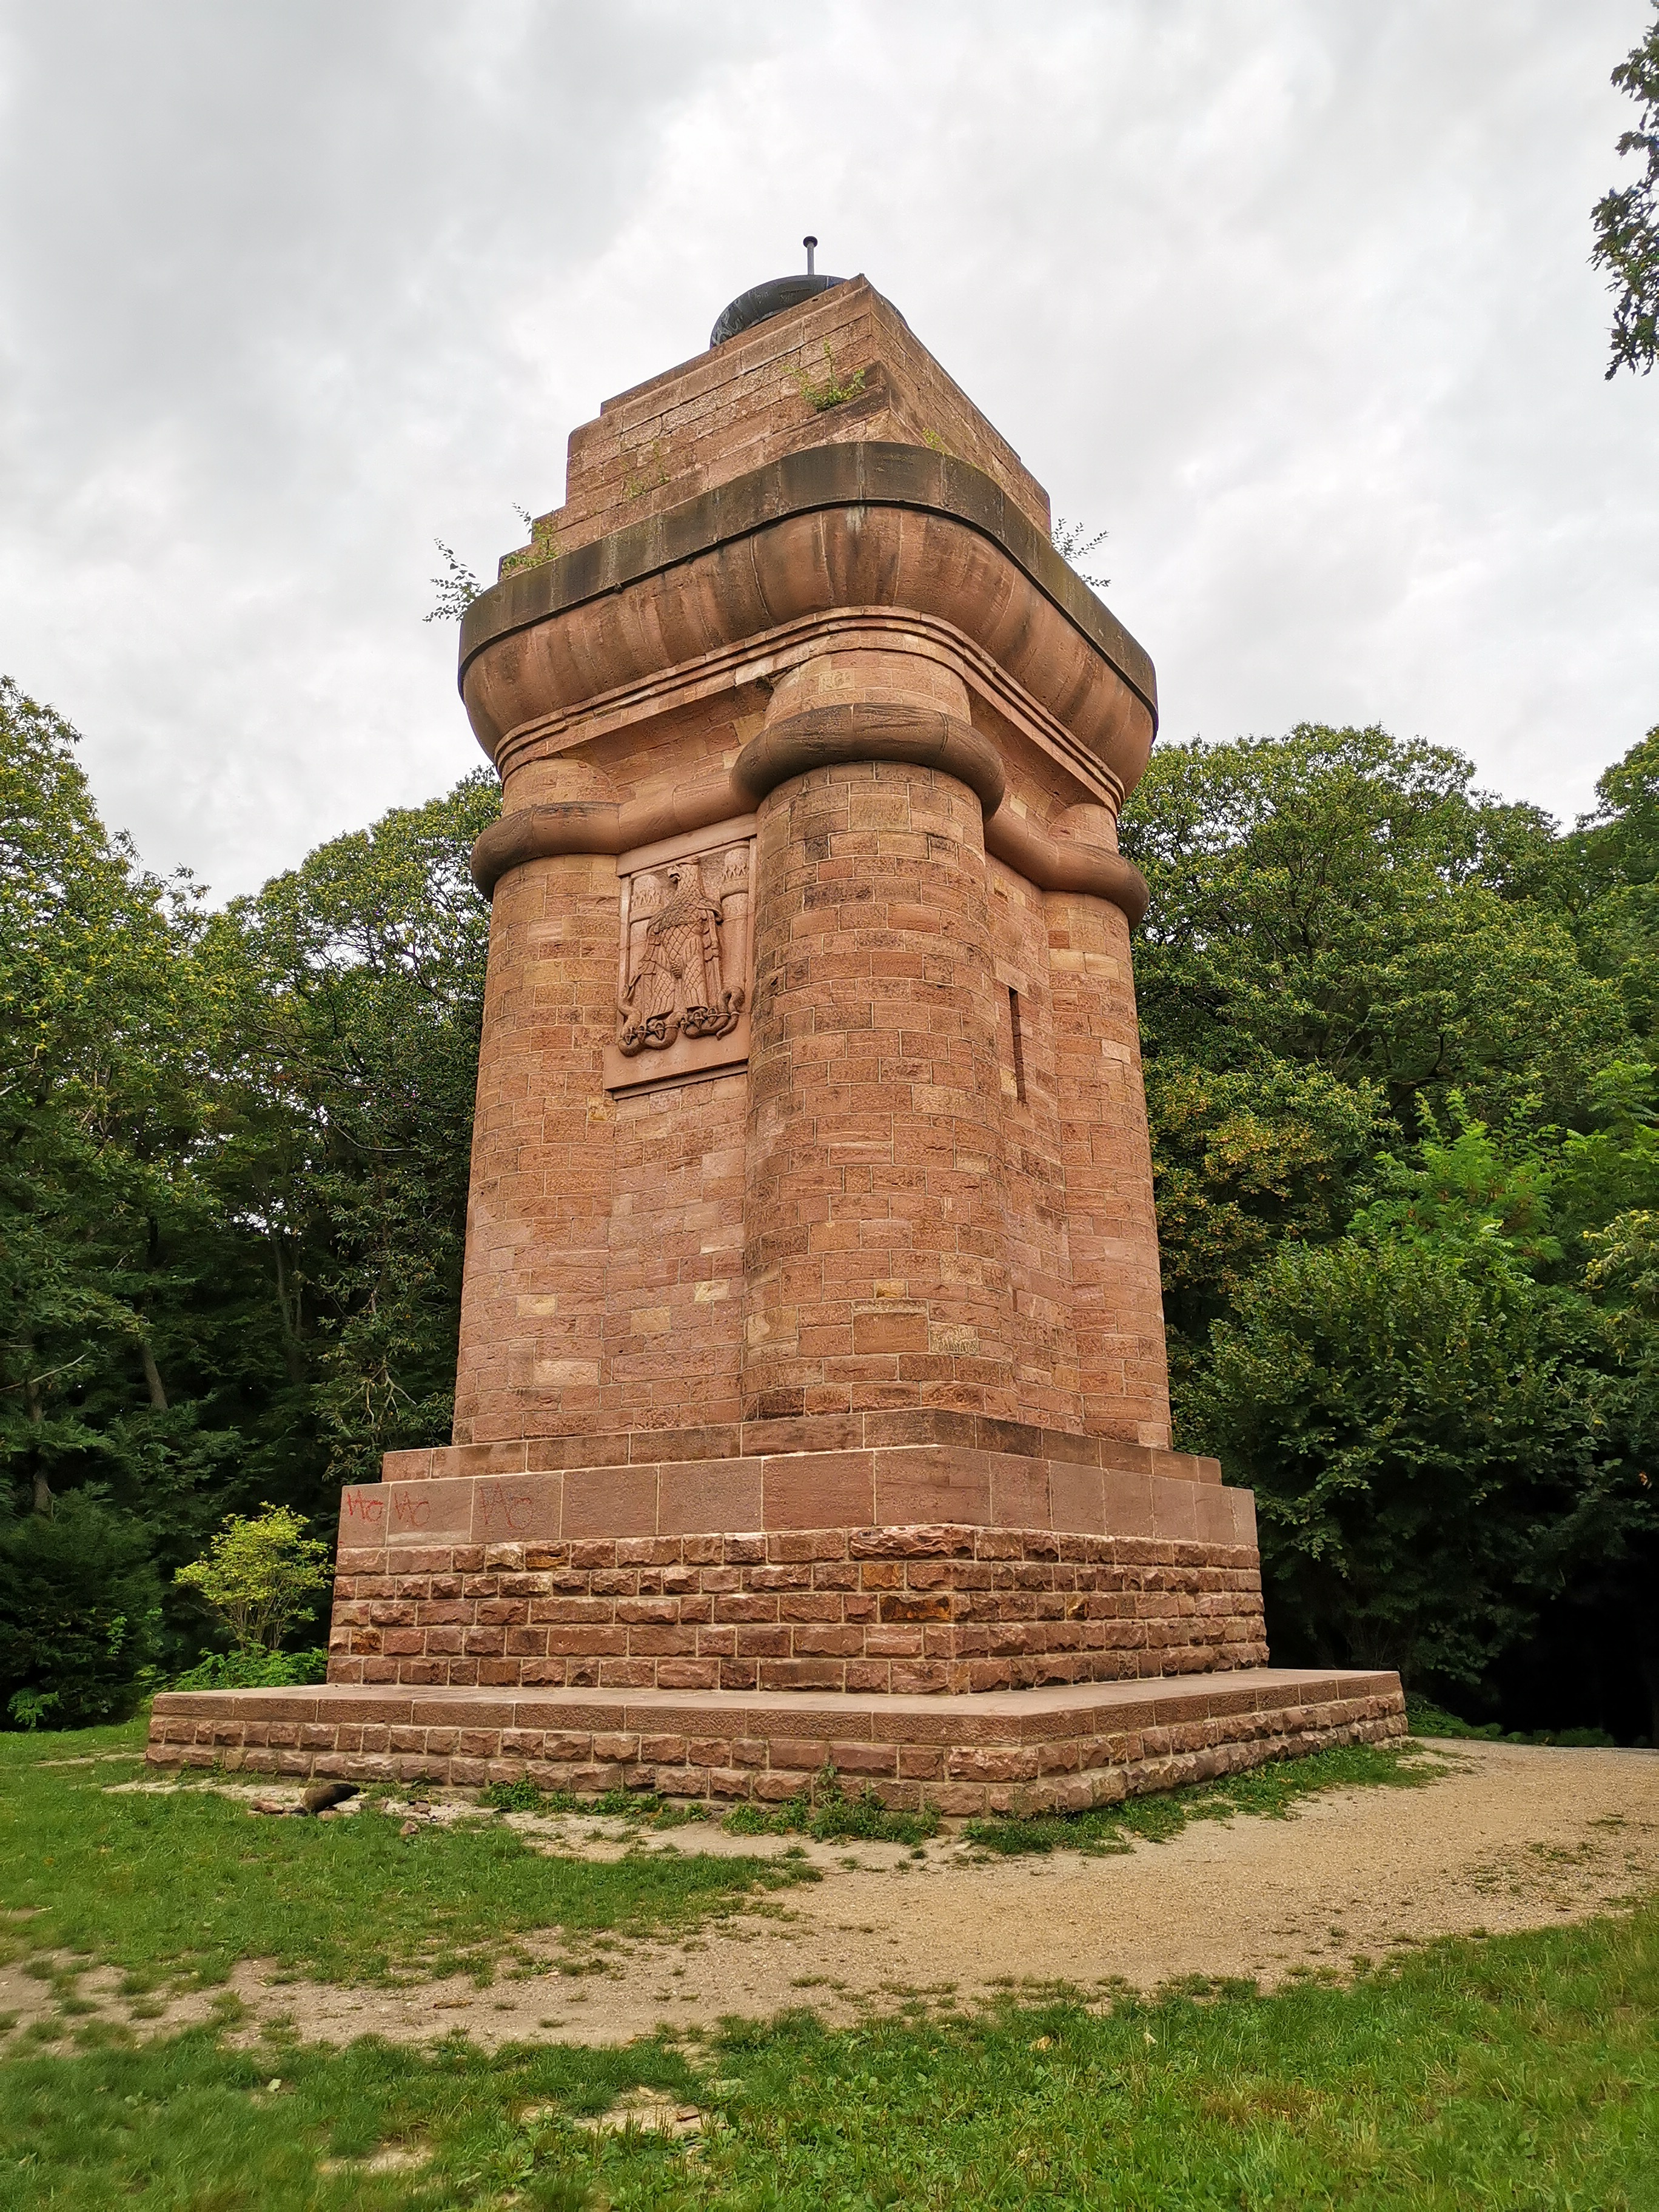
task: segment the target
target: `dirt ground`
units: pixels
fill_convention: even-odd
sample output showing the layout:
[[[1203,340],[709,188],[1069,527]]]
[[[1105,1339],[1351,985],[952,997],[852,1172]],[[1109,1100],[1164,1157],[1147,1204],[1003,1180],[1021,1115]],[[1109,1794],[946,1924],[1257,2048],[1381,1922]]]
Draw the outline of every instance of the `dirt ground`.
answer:
[[[255,1963],[240,1968],[231,1986],[246,2008],[244,2033],[280,2016],[303,2035],[341,2042],[367,2033],[416,2040],[460,2029],[485,2046],[509,2040],[623,2041],[670,2022],[683,2033],[809,2004],[832,2024],[915,2000],[971,2006],[1002,1992],[1033,1993],[1060,1984],[1090,1994],[1126,1984],[1145,1991],[1186,1977],[1247,1978],[1267,1988],[1299,1972],[1338,1972],[1443,1935],[1506,1931],[1562,1923],[1627,1901],[1659,1883],[1659,1753],[1538,1748],[1480,1742],[1443,1747],[1438,1778],[1413,1791],[1370,1786],[1306,1799],[1292,1819],[1194,1822],[1169,1844],[1140,1843],[1121,1856],[987,1858],[947,1834],[917,1853],[881,1844],[806,1846],[824,1879],[680,1938],[568,1950],[554,1929],[521,1947],[545,1965],[481,1989],[465,1978],[386,1990],[274,1981]],[[628,1847],[621,1824],[572,1820],[525,1822],[544,1846],[610,1856]],[[702,1824],[647,1840],[651,1849],[771,1853],[790,1849],[790,1838],[730,1838]],[[0,2009],[25,2021],[52,2008],[44,1985],[14,1969],[0,1972]],[[174,2000],[142,2021],[149,2033],[208,2015],[214,1998],[198,1993]],[[130,2017],[112,1972],[84,1975],[80,1993],[111,2018]]]

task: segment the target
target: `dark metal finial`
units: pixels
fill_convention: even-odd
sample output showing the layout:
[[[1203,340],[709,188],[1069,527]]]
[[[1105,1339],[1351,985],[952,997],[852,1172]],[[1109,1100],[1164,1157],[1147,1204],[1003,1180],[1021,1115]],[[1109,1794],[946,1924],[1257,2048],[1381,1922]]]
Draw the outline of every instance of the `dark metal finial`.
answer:
[[[802,304],[846,281],[833,276],[817,274],[815,258],[817,239],[809,234],[802,241],[807,252],[806,272],[773,279],[750,289],[729,303],[718,318],[710,334],[710,347],[719,346],[763,320]]]

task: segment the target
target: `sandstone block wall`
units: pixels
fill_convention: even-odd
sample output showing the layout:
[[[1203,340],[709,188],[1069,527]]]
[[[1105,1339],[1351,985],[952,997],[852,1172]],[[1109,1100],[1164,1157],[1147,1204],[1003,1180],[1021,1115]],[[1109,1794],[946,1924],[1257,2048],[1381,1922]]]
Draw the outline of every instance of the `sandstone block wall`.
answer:
[[[784,487],[733,483],[747,533],[726,542],[714,507],[695,525],[696,554],[567,609],[501,586],[507,631],[468,647],[465,696],[502,770],[513,828],[489,866],[495,902],[455,1413],[456,1445],[910,1407],[969,1412],[1166,1447],[1170,1439],[1153,1208],[1125,905],[1138,881],[1115,854],[1115,805],[1151,735],[1144,656],[1072,607],[1074,578],[1054,598],[984,535],[910,501],[960,496],[905,465],[886,468],[897,504],[793,517],[777,510]],[[704,884],[699,837],[753,882],[742,932],[708,922],[708,967],[740,1001],[741,1038],[694,1045],[692,1028],[619,1053],[621,1006],[674,866]]]
[[[565,501],[534,522],[531,545],[503,560],[504,574],[525,562],[563,555],[621,526],[671,509],[784,453],[849,440],[891,440],[947,452],[984,471],[1046,535],[1050,520],[1048,497],[1014,452],[915,338],[897,311],[862,277],[858,277],[605,402],[597,420],[577,427],[569,438]],[[837,383],[862,386],[838,407],[819,410],[803,386],[823,386],[832,369]]]
[[[568,1542],[341,1550],[331,1640],[330,1682],[445,1686],[816,1691],[937,1694],[1228,1670],[1266,1663],[1259,1573],[1253,1547],[1060,1535],[1044,1530],[890,1528]]]

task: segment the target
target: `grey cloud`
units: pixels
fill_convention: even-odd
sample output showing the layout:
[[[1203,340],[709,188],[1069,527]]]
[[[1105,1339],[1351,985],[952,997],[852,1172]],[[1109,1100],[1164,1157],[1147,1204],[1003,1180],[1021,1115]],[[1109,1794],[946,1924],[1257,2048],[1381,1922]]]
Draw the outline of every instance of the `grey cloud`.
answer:
[[[0,17],[0,664],[81,725],[101,802],[158,865],[187,860],[222,891],[250,886],[325,835],[438,788],[477,759],[453,690],[453,631],[421,625],[439,533],[483,572],[518,533],[510,505],[557,502],[566,434],[607,395],[695,351],[726,297],[794,262],[808,227],[836,270],[866,270],[1023,453],[1066,514],[1109,527],[1110,599],[1158,661],[1167,735],[1220,737],[1310,717],[1376,720],[1463,746],[1491,783],[1572,812],[1600,769],[1659,716],[1652,584],[1659,571],[1659,384],[1603,384],[1607,301],[1588,264],[1588,206],[1616,174],[1611,142],[1628,118],[1606,76],[1646,23],[1645,0],[1399,0],[1384,10],[1291,0],[1108,0],[1106,4],[843,6],[427,4],[427,0],[244,5],[18,1]]]

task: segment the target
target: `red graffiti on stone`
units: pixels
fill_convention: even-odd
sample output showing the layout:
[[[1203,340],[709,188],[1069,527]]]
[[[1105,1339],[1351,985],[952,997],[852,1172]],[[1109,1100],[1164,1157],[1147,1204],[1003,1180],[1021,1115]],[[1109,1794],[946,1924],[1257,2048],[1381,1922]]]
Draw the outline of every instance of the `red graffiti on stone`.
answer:
[[[374,1491],[365,1488],[348,1488],[343,1494],[343,1517],[347,1522],[360,1521],[377,1527],[385,1517],[385,1499]]]
[[[481,1487],[479,1493],[481,1518],[485,1530],[493,1529],[499,1523],[511,1533],[521,1533],[529,1524],[533,1502],[530,1492],[509,1492],[500,1481]]]
[[[431,1502],[428,1497],[406,1498],[401,1496],[393,1496],[393,1514],[396,1525],[400,1528],[424,1528],[430,1520]]]

